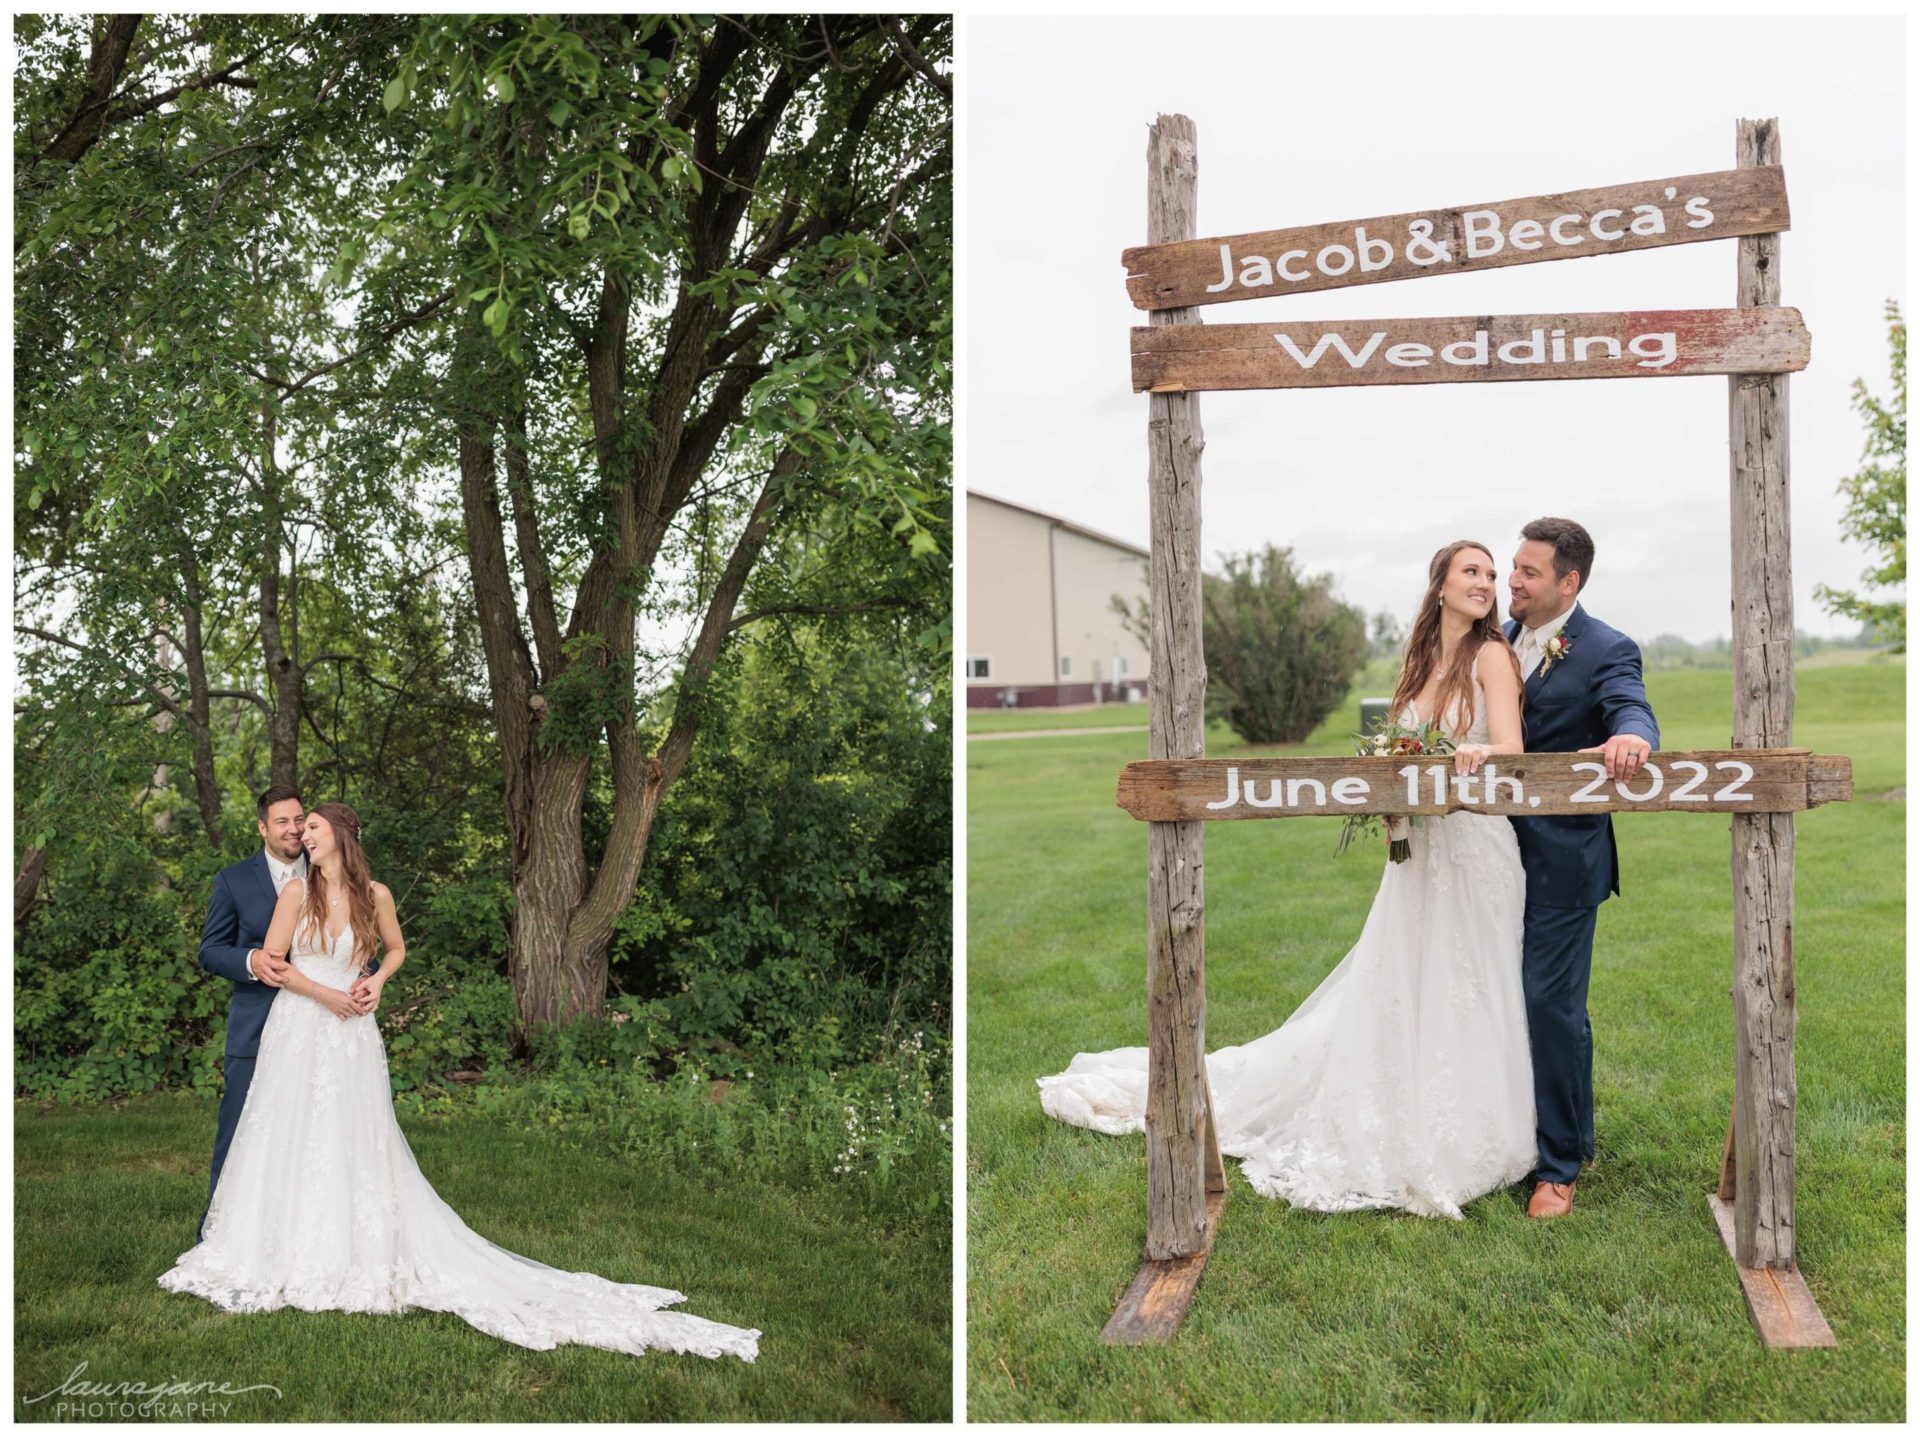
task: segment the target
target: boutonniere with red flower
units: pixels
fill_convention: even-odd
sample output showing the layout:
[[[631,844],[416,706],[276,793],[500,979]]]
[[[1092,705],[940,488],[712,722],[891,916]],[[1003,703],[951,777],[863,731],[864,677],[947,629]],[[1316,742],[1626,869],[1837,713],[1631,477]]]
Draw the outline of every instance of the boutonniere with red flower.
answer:
[[[1562,659],[1570,652],[1571,642],[1563,632],[1555,635],[1544,644],[1540,674],[1542,678],[1548,673],[1553,665]]]

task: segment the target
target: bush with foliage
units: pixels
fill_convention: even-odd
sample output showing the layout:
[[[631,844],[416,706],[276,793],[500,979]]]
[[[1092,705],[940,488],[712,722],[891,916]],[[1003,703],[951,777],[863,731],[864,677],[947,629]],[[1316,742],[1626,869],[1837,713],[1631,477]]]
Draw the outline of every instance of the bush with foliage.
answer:
[[[1304,740],[1344,699],[1368,656],[1368,626],[1360,610],[1336,598],[1331,574],[1306,577],[1297,572],[1291,550],[1268,545],[1259,551],[1225,556],[1223,575],[1206,575],[1203,586],[1203,628],[1209,716],[1224,720],[1241,737],[1251,743],[1292,743]]]

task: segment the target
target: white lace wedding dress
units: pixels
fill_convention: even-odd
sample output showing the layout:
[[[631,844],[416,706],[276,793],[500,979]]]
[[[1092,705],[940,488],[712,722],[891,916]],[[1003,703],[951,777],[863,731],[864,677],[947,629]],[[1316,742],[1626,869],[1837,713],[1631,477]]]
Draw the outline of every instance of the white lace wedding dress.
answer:
[[[1280,1028],[1250,1043],[1216,1050],[1207,1061],[1221,1151],[1240,1160],[1254,1190],[1319,1212],[1388,1207],[1460,1220],[1464,1203],[1526,1177],[1537,1161],[1531,1062],[1520,964],[1525,882],[1514,831],[1506,818],[1464,811],[1424,819],[1411,830],[1411,858],[1400,865],[1384,861],[1381,882],[1357,943]],[[1078,1054],[1065,1073],[1038,1079],[1044,1111],[1058,1120],[1112,1134],[1144,1130],[1147,1048]],[[1459,737],[1456,710],[1445,728],[1463,741],[1488,742],[1487,705],[1475,668],[1475,718],[1468,734]]]
[[[195,1293],[229,1311],[252,1312],[280,1308],[395,1313],[417,1307],[453,1313],[482,1331],[527,1348],[546,1349],[573,1342],[635,1354],[654,1349],[754,1360],[760,1332],[661,1309],[686,1300],[676,1291],[560,1270],[507,1251],[473,1232],[423,1177],[395,1117],[384,1047],[374,1014],[341,1019],[310,998],[284,991],[273,1003],[263,1028],[254,1076],[205,1222],[204,1239],[158,1280],[163,1289]],[[328,951],[320,935],[296,936],[290,961],[315,982],[348,990],[356,973],[349,924]]]

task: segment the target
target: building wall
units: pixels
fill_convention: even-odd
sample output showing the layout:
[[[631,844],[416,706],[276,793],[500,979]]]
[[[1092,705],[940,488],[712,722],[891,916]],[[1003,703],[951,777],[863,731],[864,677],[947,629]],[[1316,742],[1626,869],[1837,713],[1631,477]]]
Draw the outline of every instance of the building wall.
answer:
[[[993,660],[990,680],[967,680],[967,689],[1054,684],[1049,543],[1050,520],[969,494],[968,501],[969,572],[966,657],[984,654]]]
[[[1055,676],[1061,685],[1098,685],[1106,698],[1114,681],[1145,690],[1149,663],[1148,651],[1129,633],[1111,606],[1114,595],[1122,595],[1130,605],[1145,602],[1148,588],[1146,556],[1058,526],[1053,530],[1056,613],[1056,639],[1059,656],[1069,662],[1069,672]]]
[[[989,678],[966,678],[968,707],[1073,705],[1111,699],[1117,670],[1120,684],[1145,698],[1148,680],[1148,652],[1128,634],[1110,604],[1115,593],[1140,603],[1147,596],[1146,555],[1063,526],[1047,516],[968,494],[968,608],[964,657],[991,659]]]

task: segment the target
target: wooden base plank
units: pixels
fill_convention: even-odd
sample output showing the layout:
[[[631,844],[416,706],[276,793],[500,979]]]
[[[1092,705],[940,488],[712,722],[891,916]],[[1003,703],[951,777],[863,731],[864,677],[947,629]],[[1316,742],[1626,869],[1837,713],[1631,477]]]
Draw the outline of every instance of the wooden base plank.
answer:
[[[1178,1331],[1190,1306],[1209,1255],[1227,1195],[1224,1189],[1207,1193],[1208,1247],[1199,1254],[1168,1260],[1146,1260],[1101,1333],[1102,1342],[1114,1345],[1138,1345],[1167,1341]]]
[[[1798,1269],[1741,1268],[1736,1261],[1736,1268],[1753,1325],[1767,1348],[1790,1349],[1837,1346],[1836,1339]],[[1706,1200],[1731,1258],[1736,1251],[1734,1207],[1714,1192]]]

